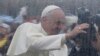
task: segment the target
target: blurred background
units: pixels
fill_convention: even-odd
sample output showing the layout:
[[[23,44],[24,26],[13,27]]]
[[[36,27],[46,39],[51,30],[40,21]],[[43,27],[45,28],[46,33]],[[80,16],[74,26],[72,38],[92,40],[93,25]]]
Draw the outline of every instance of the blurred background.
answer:
[[[42,10],[48,5],[49,5],[53,4],[61,7],[64,11],[67,18],[70,18],[67,20],[68,22],[67,24],[71,25],[68,27],[71,28],[72,26],[72,24],[76,23],[79,17],[80,20],[81,18],[83,19],[82,22],[84,20],[88,18],[92,18],[91,17],[93,14],[94,15],[98,14],[100,17],[100,0],[0,0],[0,56],[7,56],[5,55],[10,44],[13,36],[18,26],[23,23],[24,17],[22,17],[26,14],[30,13],[29,14],[29,19],[33,20],[33,23],[39,23],[39,21],[41,14]],[[80,18],[78,15],[77,9],[80,8],[85,9],[86,7],[86,10],[88,9],[90,13],[91,12],[92,15],[88,16],[90,17],[85,16]],[[84,12],[87,13],[87,11],[85,11],[83,11],[79,13],[83,15],[82,16],[85,14],[82,12]],[[70,45],[68,46],[72,45],[68,42],[66,43]],[[28,10],[28,13],[27,12]],[[73,15],[70,15],[71,14]],[[84,18],[86,18],[84,19],[83,18]]]
[[[61,9],[62,7],[65,13],[70,12],[74,14],[76,14],[76,12],[75,12],[77,8],[82,7],[83,7],[83,6],[88,8],[93,14],[96,14],[100,9],[100,0],[0,0],[0,15],[8,15],[13,17],[17,17],[16,16],[18,13],[21,7],[28,5],[29,6],[29,10],[31,13],[31,15],[38,16],[42,13],[41,12],[45,6],[49,5],[50,4],[55,4],[61,7]]]

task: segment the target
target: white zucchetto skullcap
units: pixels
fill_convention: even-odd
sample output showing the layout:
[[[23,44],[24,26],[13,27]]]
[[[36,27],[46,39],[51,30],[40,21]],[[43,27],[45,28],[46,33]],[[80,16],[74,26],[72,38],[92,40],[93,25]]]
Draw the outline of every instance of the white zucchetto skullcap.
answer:
[[[51,11],[59,8],[60,10],[60,7],[55,5],[50,5],[46,7],[45,7],[43,11],[42,12],[41,17],[44,17],[45,16]]]

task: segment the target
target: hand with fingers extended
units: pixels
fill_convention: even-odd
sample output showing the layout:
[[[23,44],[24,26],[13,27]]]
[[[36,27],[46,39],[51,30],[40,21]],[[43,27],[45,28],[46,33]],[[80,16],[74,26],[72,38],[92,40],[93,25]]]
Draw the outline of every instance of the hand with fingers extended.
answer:
[[[83,29],[85,29],[89,28],[89,24],[85,23],[78,25],[76,25],[72,31],[67,33],[66,32],[66,37],[65,35],[66,39],[70,39],[81,33],[85,33],[87,32]]]

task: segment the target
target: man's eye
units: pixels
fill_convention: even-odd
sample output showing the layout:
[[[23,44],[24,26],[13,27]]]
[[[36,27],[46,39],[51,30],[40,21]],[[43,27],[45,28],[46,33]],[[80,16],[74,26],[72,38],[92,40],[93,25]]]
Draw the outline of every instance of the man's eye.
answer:
[[[57,24],[65,24],[65,22],[63,21],[58,21]]]

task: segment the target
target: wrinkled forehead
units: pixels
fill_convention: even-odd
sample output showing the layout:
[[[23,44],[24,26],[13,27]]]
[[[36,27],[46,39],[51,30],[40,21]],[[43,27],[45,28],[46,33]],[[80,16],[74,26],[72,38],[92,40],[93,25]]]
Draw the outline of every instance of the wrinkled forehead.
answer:
[[[65,20],[65,15],[63,11],[64,10],[58,9],[53,10],[51,13],[50,11],[52,19],[58,21],[58,20],[61,21]]]

